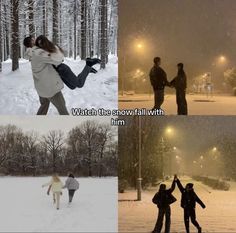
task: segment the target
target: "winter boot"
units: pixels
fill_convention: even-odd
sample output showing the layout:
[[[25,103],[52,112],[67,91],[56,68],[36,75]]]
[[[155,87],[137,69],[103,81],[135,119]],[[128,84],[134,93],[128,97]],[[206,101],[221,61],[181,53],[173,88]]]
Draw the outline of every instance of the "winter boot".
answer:
[[[101,60],[97,58],[87,58],[86,61],[86,65],[91,67],[97,64],[100,64],[101,62]]]

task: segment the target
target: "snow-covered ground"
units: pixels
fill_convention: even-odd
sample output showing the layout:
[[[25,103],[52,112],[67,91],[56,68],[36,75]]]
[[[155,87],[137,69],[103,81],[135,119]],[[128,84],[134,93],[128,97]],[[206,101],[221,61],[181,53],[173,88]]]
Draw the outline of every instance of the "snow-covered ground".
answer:
[[[236,97],[232,96],[222,96],[218,95],[211,98],[207,98],[206,95],[187,95],[188,109],[189,115],[236,115]],[[123,96],[119,96],[119,109],[130,109],[141,108],[152,109],[154,104],[153,95],[134,95],[132,96],[127,95]],[[176,115],[177,112],[176,99],[175,95],[167,94],[165,97],[165,101],[162,107],[166,115]]]
[[[3,63],[3,71],[0,75],[0,114],[9,115],[13,114],[22,115],[28,114],[35,115],[39,106],[39,101],[38,96],[34,87],[30,62],[22,59],[20,62],[20,69],[14,72],[11,71],[11,61],[9,60]],[[105,70],[101,70],[96,74],[90,74],[87,79],[85,86],[81,89],[70,90],[66,85],[62,91],[65,98],[67,107],[69,111],[73,108],[87,108],[89,109],[94,108],[117,109],[118,89],[118,62],[116,57],[110,56],[109,62]],[[75,74],[79,74],[82,70],[86,62],[77,60],[68,59],[65,59],[65,63],[70,66]],[[51,105],[49,114],[58,114],[57,111],[53,105]],[[93,67],[99,69],[99,65]]]
[[[0,185],[1,189],[0,196],[0,232],[117,232],[117,178],[79,178],[80,188],[75,194],[72,204],[68,207],[68,197],[67,190],[64,190],[61,199],[61,205],[60,210],[56,210],[55,206],[52,201],[52,197],[46,194],[48,188],[41,188],[42,184],[50,181],[50,177],[45,177],[35,178],[31,177],[27,178],[19,177],[0,177]],[[63,183],[67,177],[63,177],[62,179]]]
[[[180,180],[185,184],[188,182],[193,182],[196,192],[200,198],[206,205],[207,209],[202,209],[198,204],[196,209],[197,215],[197,219],[202,227],[203,232],[236,232],[236,182],[231,182],[231,191],[221,191],[213,190],[209,187],[185,177]],[[151,202],[156,190],[143,191],[141,202],[133,201],[123,201],[126,200],[134,200],[136,197],[136,191],[128,191],[123,194],[119,194],[119,200],[124,200],[119,202],[119,231],[126,232],[151,232],[153,229],[156,221],[157,213],[157,207]],[[177,198],[177,202],[171,205],[172,216],[171,217],[171,232],[185,232],[183,217],[183,210],[180,206],[180,201],[181,197],[178,188],[176,188],[173,194]],[[197,230],[191,225],[191,232],[197,232]],[[170,182],[166,184],[170,187],[171,183]]]

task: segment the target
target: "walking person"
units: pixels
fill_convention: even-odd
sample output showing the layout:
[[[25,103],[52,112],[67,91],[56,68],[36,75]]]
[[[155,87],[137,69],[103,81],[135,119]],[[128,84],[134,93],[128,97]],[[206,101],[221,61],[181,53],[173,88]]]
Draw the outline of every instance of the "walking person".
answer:
[[[198,203],[203,209],[206,208],[205,204],[203,203],[194,191],[193,186],[195,186],[191,183],[188,183],[185,188],[182,185],[179,179],[175,175],[175,179],[178,187],[182,195],[181,200],[181,206],[184,210],[184,220],[186,231],[186,233],[188,233],[190,232],[189,225],[189,219],[191,219],[192,224],[198,229],[198,233],[202,233],[202,229],[196,219],[196,203]]]
[[[79,188],[79,182],[77,181],[72,173],[69,173],[69,174],[64,186],[63,187],[63,188],[67,188],[68,189],[69,203],[69,204],[71,203],[76,190],[80,189]]]
[[[63,183],[61,181],[58,175],[56,174],[55,173],[52,177],[51,181],[41,186],[44,187],[49,186],[49,188],[47,192],[48,196],[50,194],[50,190],[52,191],[53,195],[53,199],[54,205],[56,202],[56,207],[58,211],[60,207],[60,197],[62,194]]]
[[[158,216],[155,227],[153,231],[153,233],[161,233],[162,228],[163,224],[164,216],[165,218],[165,233],[170,233],[171,217],[171,210],[170,205],[176,201],[176,199],[172,194],[175,188],[175,180],[173,180],[172,184],[170,189],[166,189],[166,185],[165,184],[161,184],[159,190],[152,199],[153,203],[157,205],[159,211],[158,212]]]
[[[188,115],[187,103],[186,98],[187,79],[187,78],[186,74],[184,70],[184,65],[183,63],[179,63],[177,66],[178,70],[177,76],[170,82],[170,86],[174,87],[176,90],[176,95],[177,111],[178,115]]]
[[[167,76],[165,71],[160,67],[161,63],[161,58],[159,57],[155,57],[153,61],[154,63],[154,65],[151,70],[149,74],[151,84],[153,88],[154,92],[154,108],[152,109],[161,109],[161,105],[163,104],[164,100],[164,92],[165,86],[169,86],[170,85],[167,79]]]

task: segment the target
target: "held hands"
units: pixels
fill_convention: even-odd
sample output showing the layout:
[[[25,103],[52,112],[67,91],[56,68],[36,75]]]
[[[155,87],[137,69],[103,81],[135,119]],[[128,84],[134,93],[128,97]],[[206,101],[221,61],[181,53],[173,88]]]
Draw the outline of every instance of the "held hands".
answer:
[[[174,176],[174,181],[177,181],[178,178],[176,174]]]

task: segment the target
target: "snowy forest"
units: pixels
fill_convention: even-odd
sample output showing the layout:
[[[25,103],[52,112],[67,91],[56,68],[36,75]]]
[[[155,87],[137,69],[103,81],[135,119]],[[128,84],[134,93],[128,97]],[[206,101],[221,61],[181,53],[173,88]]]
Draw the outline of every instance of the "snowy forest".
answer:
[[[9,175],[34,176],[49,175],[53,173],[57,173],[61,175],[67,175],[68,172],[73,172],[75,175],[88,177],[95,176],[101,177],[106,176],[117,176],[117,147],[116,133],[106,124],[98,123],[94,121],[87,121],[82,123],[78,126],[72,129],[66,134],[59,130],[52,130],[42,135],[36,132],[26,132],[14,125],[0,126],[0,174]]]
[[[31,35],[36,37],[42,34],[47,36],[52,41],[63,49],[66,57],[80,58],[84,61],[86,57],[98,57],[102,59],[101,68],[105,68],[109,54],[116,54],[117,48],[117,25],[118,21],[117,14],[117,0],[0,0],[0,72],[2,69],[2,62],[12,58],[12,71],[19,69],[19,59],[24,57],[25,47],[22,45],[24,37]]]
[[[236,160],[235,153],[236,149],[235,136],[235,130],[236,126],[234,117],[198,117],[180,118],[170,117],[160,118],[146,117],[141,119],[141,149],[142,183],[144,188],[150,185],[154,185],[159,181],[163,179],[163,173],[165,178],[174,174],[183,174],[191,176],[198,180],[203,178],[199,176],[212,177],[222,180],[236,180],[235,166]],[[127,126],[119,128],[119,167],[118,172],[119,176],[119,180],[123,185],[127,185],[131,187],[136,187],[138,174],[139,136],[138,117],[126,117]]]

